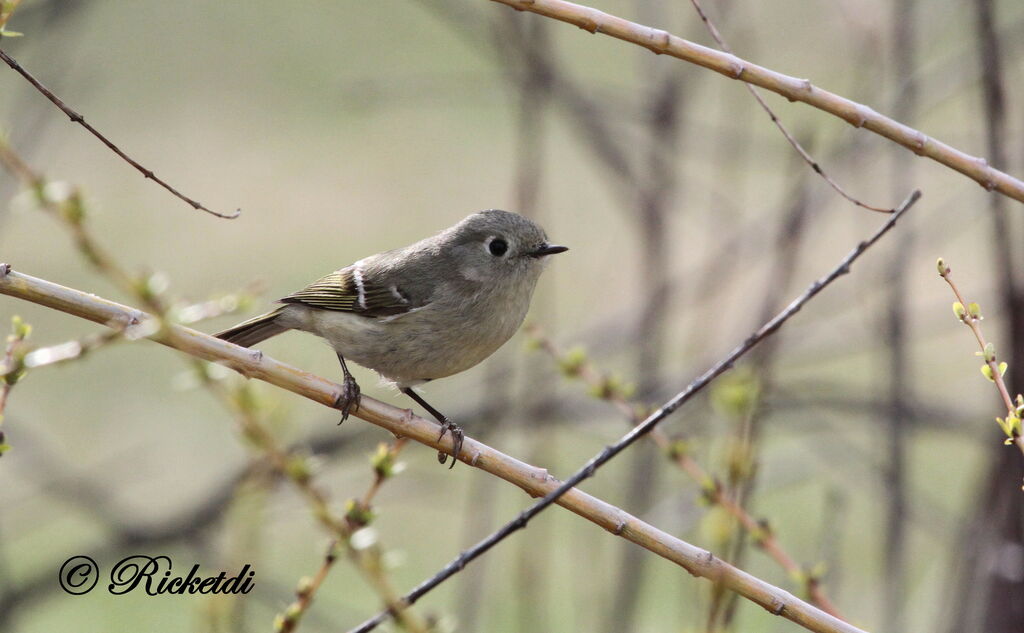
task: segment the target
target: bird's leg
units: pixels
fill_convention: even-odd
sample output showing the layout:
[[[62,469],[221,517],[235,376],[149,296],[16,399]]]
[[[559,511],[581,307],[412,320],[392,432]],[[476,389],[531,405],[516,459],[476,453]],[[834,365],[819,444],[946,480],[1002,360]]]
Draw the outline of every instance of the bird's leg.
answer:
[[[463,443],[464,435],[463,430],[446,416],[438,411],[428,403],[418,394],[410,388],[401,388],[402,392],[409,396],[433,416],[438,421],[441,426],[441,430],[438,441],[442,439],[446,433],[450,431],[452,435],[453,445],[453,459],[450,468],[453,468],[461,451]],[[438,456],[438,460],[442,465],[446,462],[448,455],[443,451],[439,451]]]
[[[351,374],[340,351],[337,356],[344,374],[343,383],[344,391],[336,400],[334,404],[334,408],[340,408],[342,415],[339,425],[343,423],[349,416],[350,412],[359,408],[359,403],[361,396],[360,388]]]

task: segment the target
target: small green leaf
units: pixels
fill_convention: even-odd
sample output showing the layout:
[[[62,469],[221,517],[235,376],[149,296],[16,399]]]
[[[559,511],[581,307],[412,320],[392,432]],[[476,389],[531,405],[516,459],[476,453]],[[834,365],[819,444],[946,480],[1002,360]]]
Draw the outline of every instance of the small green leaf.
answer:
[[[965,318],[966,312],[964,307],[962,303],[958,302],[954,302],[952,305],[952,309],[956,317],[962,322]]]
[[[968,312],[972,318],[980,320],[982,318],[979,304],[976,302],[971,302],[968,306]]]
[[[987,362],[991,362],[995,361],[996,355],[995,347],[992,342],[988,342],[984,348],[984,357]]]
[[[994,383],[994,378],[992,369],[987,363],[981,366],[980,370],[984,377],[990,381]]]

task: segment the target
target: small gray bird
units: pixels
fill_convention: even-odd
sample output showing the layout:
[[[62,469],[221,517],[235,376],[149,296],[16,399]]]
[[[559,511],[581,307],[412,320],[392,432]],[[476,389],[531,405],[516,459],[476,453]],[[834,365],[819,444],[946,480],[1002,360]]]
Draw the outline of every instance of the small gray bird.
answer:
[[[452,433],[454,448],[452,468],[462,448],[463,431],[411,389],[416,385],[455,374],[479,364],[508,340],[524,321],[535,286],[549,255],[565,252],[569,248],[550,244],[542,228],[522,215],[499,210],[487,210],[472,214],[454,226],[410,246],[373,255],[330,274],[279,301],[283,306],[214,335],[246,348],[288,330],[302,330],[326,339],[336,351],[344,376],[344,392],[335,404],[342,409],[342,423],[358,405],[361,391],[346,366],[346,358],[371,369],[395,385],[435,417],[441,425],[439,440],[448,432]],[[439,451],[438,460],[444,464],[448,455]]]

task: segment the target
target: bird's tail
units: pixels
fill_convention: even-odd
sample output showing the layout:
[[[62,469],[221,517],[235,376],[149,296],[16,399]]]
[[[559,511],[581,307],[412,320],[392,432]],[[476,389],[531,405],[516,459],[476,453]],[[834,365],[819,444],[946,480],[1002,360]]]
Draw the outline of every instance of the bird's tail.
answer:
[[[244,347],[249,347],[262,341],[291,329],[280,324],[279,319],[284,307],[268,313],[257,316],[214,335],[216,337]]]

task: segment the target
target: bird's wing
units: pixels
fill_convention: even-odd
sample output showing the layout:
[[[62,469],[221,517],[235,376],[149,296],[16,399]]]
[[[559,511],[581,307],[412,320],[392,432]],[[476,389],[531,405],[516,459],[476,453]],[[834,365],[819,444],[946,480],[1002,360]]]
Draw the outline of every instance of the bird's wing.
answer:
[[[409,298],[396,283],[390,283],[385,279],[375,279],[373,275],[365,274],[358,266],[350,266],[323,277],[304,288],[281,299],[281,303],[296,303],[322,309],[349,312],[368,317],[379,317],[403,314],[411,310],[415,307]]]

